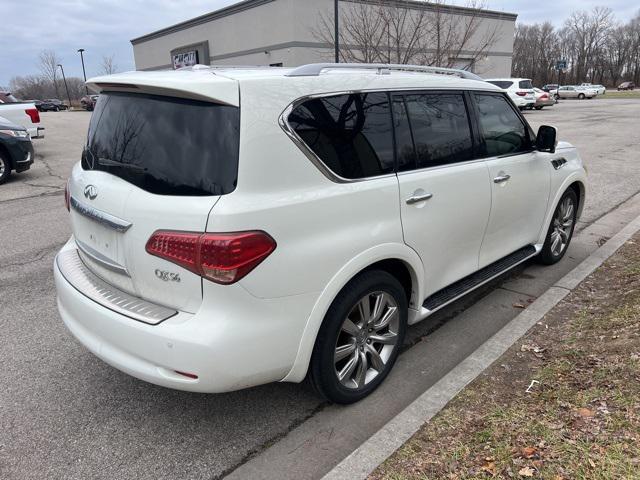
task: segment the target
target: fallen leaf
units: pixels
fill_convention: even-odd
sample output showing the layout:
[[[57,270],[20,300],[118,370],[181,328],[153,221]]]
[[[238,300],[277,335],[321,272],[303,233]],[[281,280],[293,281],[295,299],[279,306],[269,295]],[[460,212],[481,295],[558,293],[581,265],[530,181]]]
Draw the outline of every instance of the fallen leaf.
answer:
[[[492,461],[485,461],[485,462],[481,468],[481,470],[493,476],[497,475],[496,474],[496,470],[495,463]]]
[[[522,456],[525,458],[530,459],[537,455],[537,449],[534,447],[526,447],[522,449]]]
[[[519,470],[518,475],[524,477],[533,477],[535,473],[535,471],[532,467],[526,466]]]
[[[595,469],[596,467],[596,465],[594,461],[590,458],[589,457],[588,461],[591,467]]]
[[[513,304],[514,309],[515,308],[524,309],[526,308],[526,306],[520,303],[517,303]]]
[[[595,412],[587,408],[581,408],[577,410],[578,415],[583,418],[590,418],[595,416]]]

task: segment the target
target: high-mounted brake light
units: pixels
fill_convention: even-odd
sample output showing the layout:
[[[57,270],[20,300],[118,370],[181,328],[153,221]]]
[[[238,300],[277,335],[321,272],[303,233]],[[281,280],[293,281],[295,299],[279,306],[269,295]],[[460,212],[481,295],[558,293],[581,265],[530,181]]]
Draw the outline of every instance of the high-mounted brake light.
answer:
[[[149,239],[146,245],[146,251],[150,254],[179,265],[199,275],[216,283],[228,285],[238,281],[249,273],[274,251],[277,243],[267,233],[260,231],[254,231],[218,234],[164,231],[157,231]]]
[[[31,122],[34,123],[40,123],[40,118],[38,110],[35,108],[25,109],[25,113],[31,118]]]

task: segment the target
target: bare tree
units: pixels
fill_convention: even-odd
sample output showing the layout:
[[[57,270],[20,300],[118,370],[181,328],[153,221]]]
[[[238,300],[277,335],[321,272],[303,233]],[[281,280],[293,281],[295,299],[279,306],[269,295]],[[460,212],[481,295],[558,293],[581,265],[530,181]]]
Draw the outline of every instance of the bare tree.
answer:
[[[59,97],[58,82],[57,83],[58,75],[58,65],[60,62],[56,54],[53,50],[42,50],[39,56],[39,67],[42,77],[48,81],[51,82],[54,88],[56,98]]]
[[[114,55],[109,56],[102,56],[101,69],[100,73],[106,75],[110,75],[118,72],[118,68],[114,61]]]
[[[586,78],[593,65],[592,61],[595,59],[597,53],[602,47],[612,27],[613,19],[611,8],[595,7],[592,12],[582,11],[574,12],[565,22],[565,28],[573,37],[575,49],[574,65],[576,81],[581,81]]]
[[[640,81],[640,12],[627,23],[614,23],[610,9],[597,8],[589,12],[579,11],[572,14],[561,29],[555,30],[551,24],[518,25],[516,29],[513,58],[513,76],[530,78],[537,84],[557,82],[568,84],[589,81],[615,87],[623,80]],[[561,59],[568,61],[568,68],[560,77],[555,68],[556,62]]]
[[[481,29],[482,18],[478,10],[485,4],[478,0],[470,0],[471,10],[467,10],[465,15],[458,15],[451,11],[444,0],[435,0],[431,2],[421,2],[406,0],[381,0],[374,2],[344,4],[341,11],[339,38],[341,60],[348,62],[417,64],[434,65],[447,67],[458,66],[462,62],[471,67],[498,41],[497,27]],[[335,43],[333,12],[320,15],[319,23],[313,34],[319,40],[333,47]]]

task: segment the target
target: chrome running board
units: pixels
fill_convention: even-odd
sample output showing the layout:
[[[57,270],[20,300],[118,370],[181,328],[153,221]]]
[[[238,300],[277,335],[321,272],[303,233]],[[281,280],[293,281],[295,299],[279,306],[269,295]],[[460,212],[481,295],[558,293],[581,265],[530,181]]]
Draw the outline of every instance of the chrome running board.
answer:
[[[501,275],[519,264],[536,255],[538,251],[533,245],[529,245],[499,260],[431,295],[423,302],[423,306],[430,314],[451,303],[461,297]]]

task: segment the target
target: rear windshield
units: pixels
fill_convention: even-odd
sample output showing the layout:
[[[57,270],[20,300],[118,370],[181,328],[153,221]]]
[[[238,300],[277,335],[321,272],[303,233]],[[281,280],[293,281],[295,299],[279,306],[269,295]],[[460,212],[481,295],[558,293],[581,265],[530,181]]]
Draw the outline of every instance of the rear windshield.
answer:
[[[238,169],[240,108],[198,101],[142,94],[116,93],[107,93],[100,95],[90,122],[87,145],[82,156],[82,169],[108,172],[153,194],[181,196],[199,196],[228,194],[235,189]]]
[[[512,86],[513,82],[509,81],[489,81],[489,83],[493,84],[503,89],[507,89]]]
[[[519,88],[526,89],[532,89],[533,87],[531,80],[521,80],[519,83]]]

